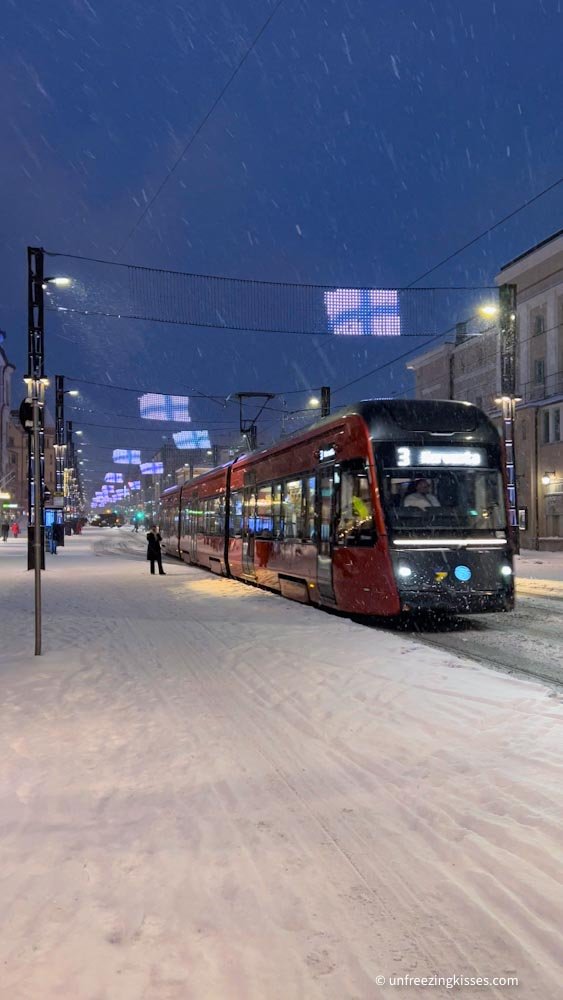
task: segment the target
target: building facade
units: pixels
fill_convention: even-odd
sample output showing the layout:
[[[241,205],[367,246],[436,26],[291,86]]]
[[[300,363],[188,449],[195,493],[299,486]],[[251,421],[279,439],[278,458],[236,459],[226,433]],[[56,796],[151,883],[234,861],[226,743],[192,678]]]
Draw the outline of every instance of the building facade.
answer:
[[[13,502],[17,504],[16,516],[27,516],[28,508],[28,435],[23,429],[20,423],[18,411],[12,411],[10,423],[8,429],[8,438],[7,445],[9,466],[12,474],[11,486],[9,488]],[[54,493],[55,487],[55,431],[53,426],[46,426],[44,437],[45,459],[45,488]]]
[[[518,340],[517,390],[521,400],[517,408],[516,453],[519,506],[522,510],[522,544],[530,548],[563,550],[563,434],[562,430],[563,406],[563,231],[560,231],[504,266],[497,277],[498,283],[514,283],[517,287]]]
[[[562,230],[502,267],[496,278],[498,284],[515,284],[517,289],[517,348],[516,371],[518,403],[516,411],[515,450],[521,546],[525,548],[563,551],[563,232]],[[443,344],[416,357],[407,366],[415,373],[415,398],[456,399],[475,403],[500,424],[500,416],[495,400],[500,394],[500,348],[498,328],[494,327],[477,335],[471,335],[459,325],[455,342]]]
[[[8,448],[11,402],[11,380],[14,367],[9,361],[5,352],[3,345],[5,334],[0,330],[0,492],[11,492],[12,481],[14,477],[10,462]]]

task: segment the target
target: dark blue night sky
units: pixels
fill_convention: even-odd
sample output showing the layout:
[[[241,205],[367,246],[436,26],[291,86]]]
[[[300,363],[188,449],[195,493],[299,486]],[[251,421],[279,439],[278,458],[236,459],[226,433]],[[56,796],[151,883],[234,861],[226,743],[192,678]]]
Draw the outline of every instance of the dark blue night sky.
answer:
[[[561,115],[561,13],[559,0],[477,0],[470,4],[412,0],[395,5],[366,0],[285,0],[225,97],[118,259],[165,268],[272,280],[349,285],[402,286],[563,174]],[[1,26],[1,261],[0,326],[9,333],[5,347],[19,369],[14,381],[15,402],[26,351],[25,247],[30,244],[105,258],[113,257],[272,8],[274,0],[136,0],[4,0]],[[48,316],[47,370],[138,387],[177,391],[186,385],[220,396],[242,389],[293,390],[340,384],[413,347],[413,340],[383,344],[375,338],[341,342],[279,334],[252,334],[79,318],[73,323]],[[426,280],[430,284],[490,284],[502,264],[562,226],[563,185]],[[75,418],[101,422],[134,426],[135,395],[85,387]],[[340,395],[339,402],[408,388],[403,361]],[[113,447],[157,446],[160,435],[125,431],[105,437]],[[236,425],[235,410],[194,403],[194,417]],[[101,469],[103,430],[89,430],[94,468]],[[226,440],[231,432],[223,428],[215,439]]]

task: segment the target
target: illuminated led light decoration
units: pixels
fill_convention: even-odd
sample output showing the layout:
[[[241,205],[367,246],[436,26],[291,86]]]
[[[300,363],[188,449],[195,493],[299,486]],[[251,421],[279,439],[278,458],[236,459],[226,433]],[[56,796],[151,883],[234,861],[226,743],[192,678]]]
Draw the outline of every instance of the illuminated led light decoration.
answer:
[[[140,397],[140,418],[164,421],[173,421],[185,423],[192,422],[189,413],[189,397],[148,393]]]
[[[140,480],[138,481],[134,481],[128,482],[128,486],[131,491],[139,491],[141,488],[141,482]]]
[[[104,482],[108,483],[117,484],[123,484],[123,476],[121,473],[107,472],[104,478]]]
[[[175,444],[178,449],[211,449],[211,443],[208,431],[200,430],[192,430],[190,431],[181,431],[172,435]]]
[[[141,464],[141,455],[140,451],[134,450],[117,449],[113,451],[113,462],[116,464],[139,465]]]
[[[399,294],[395,289],[343,289],[325,291],[324,298],[330,332],[335,335],[354,336],[401,336],[401,324]]]
[[[162,475],[164,470],[162,462],[154,462],[150,463],[142,463],[140,467],[140,471],[142,475]]]

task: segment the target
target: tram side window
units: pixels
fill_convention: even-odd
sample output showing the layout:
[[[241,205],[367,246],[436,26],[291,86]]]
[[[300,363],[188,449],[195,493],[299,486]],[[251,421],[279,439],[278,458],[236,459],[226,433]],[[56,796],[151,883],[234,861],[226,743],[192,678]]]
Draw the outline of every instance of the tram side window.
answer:
[[[223,501],[221,497],[213,497],[205,500],[202,505],[203,513],[203,534],[212,535],[222,534],[223,530],[224,509],[223,505]]]
[[[240,537],[242,530],[243,498],[241,491],[233,491],[230,496],[229,525],[229,533],[230,537]]]
[[[256,534],[258,537],[269,538],[273,537],[272,497],[272,485],[263,485],[258,488],[256,504]]]
[[[194,534],[201,529],[202,513],[202,506],[197,497],[187,498],[187,506],[183,511],[183,534],[189,536]]]
[[[256,496],[255,492],[251,492],[244,500],[243,506],[244,518],[244,531],[253,536],[256,532]]]
[[[306,528],[304,537],[310,540],[316,540],[316,519],[315,514],[316,492],[316,477],[312,476],[305,479],[307,508],[306,517]]]
[[[337,506],[337,519],[336,544],[346,546],[368,546],[373,545],[375,540],[373,514],[368,470],[362,459],[341,464],[339,491]]]
[[[190,523],[189,516],[190,518],[188,507],[184,507],[181,513],[181,534],[186,537],[189,533]]]
[[[303,534],[303,483],[301,479],[284,482],[283,507],[283,517],[284,535],[285,539],[301,538]]]
[[[282,498],[283,494],[282,487],[282,483],[274,483],[272,489],[272,529],[274,538],[279,539],[282,537]]]

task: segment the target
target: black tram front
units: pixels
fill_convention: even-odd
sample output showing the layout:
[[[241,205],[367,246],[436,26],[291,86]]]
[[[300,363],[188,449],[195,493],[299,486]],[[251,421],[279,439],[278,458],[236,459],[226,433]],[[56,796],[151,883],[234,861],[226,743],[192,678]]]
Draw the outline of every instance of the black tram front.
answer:
[[[499,435],[491,421],[475,407],[458,403],[403,402],[389,405],[391,421],[377,421],[371,432],[378,473],[380,496],[387,527],[390,554],[402,610],[431,609],[456,612],[509,611],[514,606],[514,586],[512,548],[508,529],[506,493],[502,465],[502,453]]]

